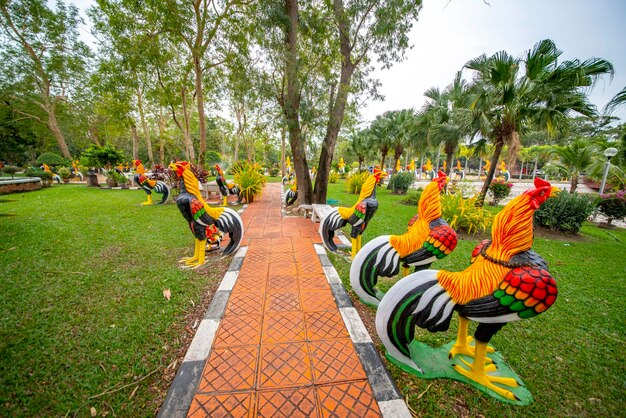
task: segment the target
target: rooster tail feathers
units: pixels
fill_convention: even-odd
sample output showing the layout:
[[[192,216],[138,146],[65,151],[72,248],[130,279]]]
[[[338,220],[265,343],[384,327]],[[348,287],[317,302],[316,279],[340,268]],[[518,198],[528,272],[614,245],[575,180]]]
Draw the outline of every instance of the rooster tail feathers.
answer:
[[[215,221],[216,226],[222,231],[229,234],[230,242],[224,250],[222,254],[224,256],[230,255],[240,247],[244,232],[244,228],[242,220],[238,213],[232,209],[225,207],[222,213]]]
[[[350,280],[352,288],[362,301],[374,305],[379,305],[379,297],[375,288],[378,281],[378,277],[390,277],[394,276],[398,273],[400,265],[400,258],[398,252],[390,245],[389,241],[390,235],[376,237],[367,243],[357,254],[351,266],[350,273]]]
[[[324,245],[329,251],[335,252],[337,249],[337,247],[333,241],[335,235],[334,231],[346,225],[347,221],[342,218],[338,211],[335,207],[322,221],[320,228],[322,233],[322,237]]]
[[[166,203],[170,195],[170,189],[168,185],[165,182],[161,181],[157,181],[154,190],[158,193],[162,194],[162,198],[160,202],[157,204],[162,204]]]
[[[437,278],[438,270],[423,270],[407,276],[399,281],[385,294],[378,307],[376,318],[376,325],[377,331],[388,353],[398,360],[412,367],[417,367],[410,358],[409,345],[413,341],[416,325],[431,331],[442,331],[448,328],[455,304],[445,290],[439,284]]]

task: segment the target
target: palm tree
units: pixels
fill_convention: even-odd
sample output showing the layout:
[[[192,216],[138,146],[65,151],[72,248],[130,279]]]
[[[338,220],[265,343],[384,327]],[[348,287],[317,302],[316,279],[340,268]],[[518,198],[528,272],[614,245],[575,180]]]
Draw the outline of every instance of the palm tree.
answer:
[[[467,116],[464,122],[468,129],[489,139],[494,146],[490,169],[482,188],[478,204],[482,204],[498,164],[504,146],[509,145],[509,158],[514,157],[519,146],[521,133],[529,127],[544,128],[551,136],[567,127],[569,113],[576,113],[589,117],[597,116],[596,107],[589,103],[583,88],[592,86],[599,77],[608,74],[613,75],[613,65],[604,59],[591,58],[581,62],[577,59],[558,63],[561,52],[551,40],[541,40],[522,58],[516,58],[503,51],[488,57],[484,54],[466,63],[465,67],[474,72],[474,83],[471,88],[471,99]]]
[[[369,128],[370,141],[369,143],[380,151],[381,155],[381,160],[380,165],[382,171],[384,168],[385,160],[389,152],[391,145],[391,132],[393,128],[392,116],[392,112],[386,112],[382,115],[379,115],[371,124]]]
[[[558,157],[558,161],[552,162],[551,165],[560,171],[566,173],[571,176],[570,193],[574,193],[576,191],[580,174],[590,168],[594,161],[599,148],[589,144],[582,139],[578,139],[564,147],[556,146],[552,149],[551,155]]]
[[[612,98],[606,106],[605,105],[604,112],[607,114],[609,114],[613,111],[622,106],[626,104],[626,85],[620,92],[616,94],[616,96]]]

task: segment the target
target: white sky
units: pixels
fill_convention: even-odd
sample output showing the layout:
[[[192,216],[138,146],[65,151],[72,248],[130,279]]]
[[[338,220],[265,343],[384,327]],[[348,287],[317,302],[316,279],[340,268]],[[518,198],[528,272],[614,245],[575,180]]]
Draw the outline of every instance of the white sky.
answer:
[[[615,75],[612,81],[608,78],[599,81],[590,94],[590,101],[601,110],[611,98],[626,85],[626,0],[490,0],[488,6],[481,0],[425,0],[420,16],[411,33],[411,43],[415,46],[408,52],[406,61],[395,64],[390,70],[378,71],[374,74],[383,82],[380,91],[385,97],[385,102],[372,102],[362,111],[364,119],[369,121],[386,111],[413,107],[419,109],[425,100],[422,93],[432,86],[443,88],[451,82],[455,74],[467,61],[484,53],[490,55],[501,50],[518,57],[540,40],[551,38],[563,52],[562,59],[585,59],[596,57],[607,59],[614,65]],[[84,10],[94,4],[94,0],[69,0],[83,10],[83,16],[88,23]],[[613,113],[626,122],[626,106]],[[87,39],[91,38],[86,27],[81,32]]]
[[[386,111],[413,107],[419,110],[425,101],[423,94],[428,88],[437,86],[443,88],[451,82],[455,74],[468,61],[484,53],[488,55],[503,50],[514,56],[520,56],[537,42],[547,38],[552,39],[563,53],[561,60],[577,58],[583,60],[593,57],[603,58],[614,64],[615,74],[613,81],[607,78],[598,82],[590,95],[590,100],[601,110],[611,98],[626,85],[626,0],[490,0],[488,6],[479,0],[425,0],[420,16],[411,33],[411,41],[415,46],[407,55],[407,59],[388,70],[375,72],[382,82],[381,92],[386,98],[385,102],[371,102],[363,113],[367,121]],[[626,107],[614,113],[626,122]]]

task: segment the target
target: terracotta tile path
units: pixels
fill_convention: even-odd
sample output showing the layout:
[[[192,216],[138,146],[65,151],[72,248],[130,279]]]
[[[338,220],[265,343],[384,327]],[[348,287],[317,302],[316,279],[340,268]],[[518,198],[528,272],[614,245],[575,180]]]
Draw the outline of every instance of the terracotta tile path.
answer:
[[[211,347],[186,414],[190,417],[217,417],[222,416],[245,417],[325,417],[334,416],[375,417],[383,415],[374,394],[360,356],[344,322],[314,244],[322,242],[316,229],[320,226],[307,219],[281,216],[281,183],[267,185],[261,197],[247,208],[242,215],[245,227],[244,243],[248,248],[216,329]]]

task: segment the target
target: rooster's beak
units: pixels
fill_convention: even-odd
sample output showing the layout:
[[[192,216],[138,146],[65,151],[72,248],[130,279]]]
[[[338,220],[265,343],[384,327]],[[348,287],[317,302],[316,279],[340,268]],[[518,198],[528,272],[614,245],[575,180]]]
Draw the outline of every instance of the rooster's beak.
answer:
[[[557,187],[553,186],[551,188],[550,195],[547,197],[556,197],[558,194],[562,192],[562,190]]]

